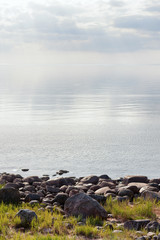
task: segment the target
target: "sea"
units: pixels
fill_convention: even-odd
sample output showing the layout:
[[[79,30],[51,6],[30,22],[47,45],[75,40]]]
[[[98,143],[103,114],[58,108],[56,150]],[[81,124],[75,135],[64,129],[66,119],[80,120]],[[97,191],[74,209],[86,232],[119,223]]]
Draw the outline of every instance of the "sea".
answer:
[[[78,177],[90,175],[98,175],[105,174],[114,179],[128,175],[144,175],[150,178],[160,178],[160,65],[149,65],[97,64],[69,64],[31,65],[0,65],[0,173],[7,172],[24,176],[39,175],[37,176],[48,175],[51,177],[59,170],[67,170],[70,172],[63,176],[74,176]],[[25,168],[30,170],[27,172],[22,172]]]

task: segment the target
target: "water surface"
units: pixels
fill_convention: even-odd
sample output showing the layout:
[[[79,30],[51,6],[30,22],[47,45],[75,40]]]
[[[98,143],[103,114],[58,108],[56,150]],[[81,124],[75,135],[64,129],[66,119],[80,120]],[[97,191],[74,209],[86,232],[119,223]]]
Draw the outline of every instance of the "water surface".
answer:
[[[130,66],[122,65],[107,65],[61,65],[39,66],[0,66],[0,161],[1,171],[11,172],[23,174],[20,168],[28,168],[31,170],[25,175],[38,175],[47,174],[51,175],[60,169],[66,169],[71,172],[67,175],[84,176],[91,174],[107,174],[113,178],[131,174],[139,174],[146,175],[151,178],[155,177],[159,177],[160,161],[160,77],[160,70],[158,65],[144,65],[138,66],[134,65]]]

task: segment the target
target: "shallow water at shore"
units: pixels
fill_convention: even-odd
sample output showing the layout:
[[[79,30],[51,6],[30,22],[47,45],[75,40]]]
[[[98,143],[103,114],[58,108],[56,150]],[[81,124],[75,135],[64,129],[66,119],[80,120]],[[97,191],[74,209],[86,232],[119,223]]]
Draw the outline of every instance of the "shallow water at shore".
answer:
[[[114,178],[130,174],[137,174],[146,175],[151,178],[155,177],[159,177],[160,159],[160,150],[159,146],[160,140],[160,85],[159,80],[160,72],[157,66],[144,67],[126,66],[116,66],[114,72],[113,67],[105,66],[89,66],[84,68],[83,66],[76,66],[72,75],[72,66],[68,67],[62,75],[60,67],[55,69],[48,69],[37,74],[40,69],[36,67],[32,69],[32,73],[33,83],[28,83],[24,79],[21,83],[20,75],[15,74],[15,69],[10,67],[3,67],[0,71],[2,87],[0,91],[0,164],[1,168],[0,172],[15,172],[24,175],[38,175],[47,174],[52,175],[60,169],[66,169],[70,171],[66,176],[85,176],[91,174],[101,175],[105,173]],[[20,168],[29,168],[29,172],[23,173]],[[8,68],[12,74],[10,76]]]

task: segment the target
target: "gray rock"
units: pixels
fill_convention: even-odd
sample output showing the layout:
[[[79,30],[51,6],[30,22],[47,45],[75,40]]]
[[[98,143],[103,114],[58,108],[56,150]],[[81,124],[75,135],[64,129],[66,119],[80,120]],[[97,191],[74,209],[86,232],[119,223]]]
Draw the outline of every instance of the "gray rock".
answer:
[[[37,221],[37,216],[35,212],[28,209],[21,209],[15,216],[15,217],[19,217],[21,221],[21,224],[24,225],[30,225],[33,219],[35,218]]]
[[[67,200],[69,196],[67,195],[69,194],[63,193],[58,193],[54,199],[54,202],[56,202],[60,204],[60,205],[64,205],[66,200]]]
[[[34,206],[39,205],[39,201],[37,200],[31,200],[29,203],[29,205]]]
[[[141,193],[145,191],[150,191],[157,192],[160,190],[156,187],[151,186],[147,185],[149,186],[142,187],[139,192]]]
[[[67,185],[75,185],[75,180],[73,178],[69,177],[67,178],[58,178],[50,180],[49,180],[45,183],[50,186],[54,186],[53,185],[57,187],[61,187],[61,186],[65,185],[69,186]]]
[[[148,232],[153,232],[160,231],[160,223],[159,223],[156,221],[152,221],[150,222],[149,222],[145,228]]]
[[[8,183],[6,184],[5,184],[4,188],[12,188],[19,189],[19,185],[15,183]]]
[[[29,202],[33,200],[36,200],[40,202],[40,196],[39,195],[35,193],[36,194],[31,193],[29,194],[27,194],[25,198],[25,202]]]
[[[146,225],[151,221],[147,219],[148,220],[141,219],[143,220],[130,220],[125,222],[124,224],[124,228],[130,230],[134,230],[138,231],[141,230],[141,229],[146,227]]]
[[[104,204],[106,201],[106,197],[101,195],[91,194],[89,194],[89,196],[97,201],[102,204]]]
[[[118,196],[122,196],[120,197],[126,196],[131,197],[129,198],[133,197],[134,193],[129,189],[124,188],[120,188],[118,192]]]
[[[35,191],[35,187],[31,185],[27,185],[23,187],[23,191],[35,192],[33,191]]]
[[[148,183],[149,181],[147,177],[145,176],[139,176],[134,175],[130,176],[125,176],[123,180],[123,183],[127,185],[128,183],[135,182]]]
[[[98,186],[99,185],[92,185],[90,188],[90,190],[93,190],[94,192],[102,187]]]
[[[3,188],[1,189],[0,190],[0,202],[3,202],[8,204],[9,203],[16,204],[20,202],[20,194],[18,190],[14,188]]]
[[[104,174],[105,175],[101,175],[100,174],[99,179],[110,179],[110,177],[108,175]]]
[[[113,192],[112,191],[109,187],[105,187],[101,188],[95,191],[95,194],[99,195],[103,195],[109,192]]]
[[[139,192],[139,188],[135,185],[128,185],[124,188],[131,190],[134,194],[138,194]]]
[[[47,204],[53,204],[54,200],[53,198],[49,198],[45,197],[47,198],[43,198],[42,203],[49,205]]]
[[[10,183],[14,181],[15,178],[19,177],[23,178],[19,175],[10,174],[6,173],[3,173],[0,177],[0,184],[4,184],[8,182],[10,182]]]
[[[147,191],[147,190],[143,192],[142,191],[141,197],[145,198],[143,199],[148,199],[153,200],[160,201],[160,192],[156,193],[158,192]]]
[[[46,191],[52,193],[56,193],[60,192],[60,189],[58,187],[48,186],[47,184],[46,189]]]
[[[65,213],[70,216],[71,215],[76,216],[76,217],[80,215],[85,218],[89,216],[97,217],[95,216],[97,216],[103,219],[106,219],[107,217],[107,213],[105,209],[95,200],[83,193],[79,193],[67,199],[66,203],[65,201],[64,209]]]
[[[30,176],[25,178],[24,177],[23,182],[29,182],[27,183],[32,184],[34,182],[42,182],[42,178],[41,180],[38,176]]]
[[[97,184],[99,179],[97,176],[93,175],[92,176],[88,176],[81,179],[81,182],[86,183],[88,183]]]
[[[127,187],[128,189],[132,190],[131,187],[135,186],[133,187],[137,187],[138,191],[138,192],[136,192],[137,194],[142,187],[145,187],[149,185],[146,183],[132,182],[128,184]]]

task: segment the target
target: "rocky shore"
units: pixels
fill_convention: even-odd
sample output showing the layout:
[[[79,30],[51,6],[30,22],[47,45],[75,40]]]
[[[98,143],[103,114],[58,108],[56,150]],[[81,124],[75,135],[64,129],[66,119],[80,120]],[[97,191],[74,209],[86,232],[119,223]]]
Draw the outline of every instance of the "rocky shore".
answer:
[[[160,222],[158,218],[156,221],[151,221],[147,219],[131,220],[124,222],[114,219],[112,215],[107,213],[103,206],[108,198],[112,197],[112,201],[122,202],[126,200],[132,203],[134,199],[141,197],[147,200],[149,199],[153,201],[160,201],[160,178],[154,179],[149,179],[145,176],[127,176],[123,178],[113,180],[107,175],[95,176],[95,175],[77,178],[75,177],[60,177],[51,179],[47,176],[40,177],[36,176],[32,176],[24,178],[18,174],[1,173],[0,176],[0,184],[3,186],[0,190],[0,202],[16,204],[22,202],[26,202],[31,205],[40,204],[40,209],[52,211],[56,209],[65,216],[74,216],[78,217],[80,215],[85,222],[86,217],[92,216],[95,217],[97,216],[105,221],[113,232],[120,231],[115,229],[113,226],[113,222],[118,225],[123,225],[124,229],[133,229],[139,232],[146,228],[148,232],[147,236],[141,236],[134,239],[160,239]],[[30,222],[36,215],[31,211],[26,212],[22,209],[20,213],[17,213],[23,222],[25,218]]]

